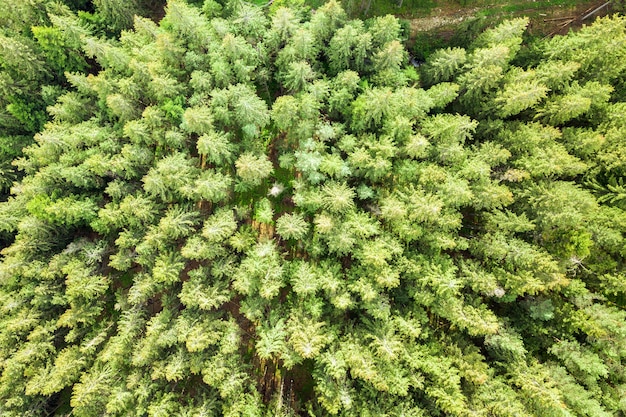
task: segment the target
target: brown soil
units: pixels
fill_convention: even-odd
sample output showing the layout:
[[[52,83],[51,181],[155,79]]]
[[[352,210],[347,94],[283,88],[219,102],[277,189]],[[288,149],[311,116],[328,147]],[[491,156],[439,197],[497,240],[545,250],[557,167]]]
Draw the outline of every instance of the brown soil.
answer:
[[[503,5],[497,5],[484,7],[460,8],[457,2],[453,1],[447,2],[438,2],[439,7],[433,9],[430,16],[410,19],[411,27],[411,38],[420,32],[428,32],[440,34],[444,36],[454,32],[455,27],[469,19],[475,17],[483,10],[490,10],[489,19],[495,21],[524,16],[529,16],[531,20],[529,27],[529,31],[534,34],[548,36],[567,33],[571,28],[578,28],[585,24],[589,24],[597,16],[605,15],[611,11],[608,6],[584,21],[581,20],[587,13],[606,2],[606,0],[596,0],[582,2],[574,6],[557,5],[545,8],[532,8],[533,0],[528,0],[519,4],[529,3],[529,8],[513,12],[506,11]]]
[[[437,7],[431,11],[431,16],[411,19],[411,35],[414,36],[419,32],[426,32],[444,30],[448,30],[451,26],[455,26],[470,18],[474,17],[480,9],[476,8],[450,9],[442,7]]]
[[[571,29],[577,29],[585,25],[591,24],[595,18],[606,15],[611,11],[609,7],[606,7],[584,20],[583,19],[589,12],[606,3],[605,0],[597,0],[579,4],[574,7],[555,8],[536,13],[531,20],[529,29],[531,33],[542,34],[545,36],[551,36],[559,34],[565,34]]]

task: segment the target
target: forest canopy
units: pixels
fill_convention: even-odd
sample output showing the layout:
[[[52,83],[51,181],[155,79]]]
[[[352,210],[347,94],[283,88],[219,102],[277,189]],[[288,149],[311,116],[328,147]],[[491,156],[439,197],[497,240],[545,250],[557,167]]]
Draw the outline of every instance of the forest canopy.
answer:
[[[91,12],[80,2],[55,3],[39,0],[1,11],[0,67],[2,184],[7,195],[0,207],[3,248],[0,269],[0,416],[45,416],[499,416],[626,416],[626,117],[626,17],[607,17],[566,36],[527,41],[527,18],[509,20],[480,34],[467,48],[451,47],[436,51],[418,68],[410,64],[401,24],[393,15],[352,21],[334,0],[313,11],[301,6],[261,8],[242,1],[168,2],[162,20],[132,15],[146,9],[138,0],[125,10],[114,0],[101,0]]]

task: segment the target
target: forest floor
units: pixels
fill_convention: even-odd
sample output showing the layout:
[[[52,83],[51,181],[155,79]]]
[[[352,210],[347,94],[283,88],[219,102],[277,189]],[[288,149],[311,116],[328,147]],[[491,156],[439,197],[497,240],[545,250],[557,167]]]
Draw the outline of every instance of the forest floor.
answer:
[[[529,16],[531,20],[529,29],[532,34],[548,36],[565,33],[571,28],[575,28],[591,22],[593,18],[609,12],[609,6],[605,7],[583,21],[584,17],[590,12],[606,3],[606,0],[554,0],[550,1],[524,0],[510,1],[505,3],[495,0],[491,2],[473,1],[471,7],[464,7],[454,0],[437,1],[437,7],[432,8],[426,16],[407,17],[411,25],[411,38],[415,37],[420,32],[436,32],[442,35],[452,34],[459,25],[469,20],[485,18],[490,21],[499,21],[503,19],[524,16]]]

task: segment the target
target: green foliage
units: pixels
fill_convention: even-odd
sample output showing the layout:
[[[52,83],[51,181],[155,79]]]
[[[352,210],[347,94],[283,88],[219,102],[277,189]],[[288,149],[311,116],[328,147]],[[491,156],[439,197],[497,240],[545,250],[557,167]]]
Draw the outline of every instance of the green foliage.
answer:
[[[313,13],[292,3],[275,3],[266,10],[244,3],[170,1],[160,23],[131,15],[155,3],[95,1],[95,14],[75,16],[71,10],[42,0],[1,11],[0,82],[3,109],[0,171],[13,195],[0,205],[0,228],[5,245],[0,266],[0,414],[8,416],[66,414],[81,416],[271,415],[414,416],[604,416],[624,414],[626,320],[624,183],[626,160],[623,90],[624,17],[605,18],[578,32],[537,43],[532,62],[521,56],[526,19],[515,19],[483,32],[471,45],[435,50],[418,70],[409,67],[400,21],[390,15],[369,21],[349,20],[339,4],[331,0]],[[9,172],[9,160],[14,158],[23,178]],[[27,29],[17,23],[15,12],[32,22]]]
[[[47,0],[30,1],[17,3],[3,0],[0,4],[0,19],[3,28],[0,52],[0,106],[2,113],[0,120],[0,137],[20,136],[20,145],[10,156],[0,155],[2,196],[5,196],[12,181],[20,177],[19,173],[9,167],[12,159],[21,155],[21,148],[32,143],[32,136],[40,131],[50,118],[45,109],[54,104],[57,98],[67,91],[69,73],[75,74],[98,69],[90,66],[82,49],[81,40],[90,34],[87,26],[94,22],[100,27],[104,18],[102,14],[86,12],[94,7],[84,0],[53,1]],[[65,95],[66,102],[57,104],[50,113],[58,120],[77,120],[85,114],[84,103],[71,95]],[[127,2],[122,2],[114,8],[127,14]],[[132,12],[128,26],[132,25]]]
[[[285,239],[289,239],[300,240],[304,238],[308,230],[309,226],[301,214],[296,213],[294,214],[285,214],[276,221],[276,232]]]
[[[436,84],[442,82],[451,80],[458,72],[466,62],[466,53],[465,49],[459,48],[447,48],[438,50],[430,56],[427,62],[425,73],[430,84]]]
[[[79,54],[77,50],[71,50],[72,45],[66,38],[66,36],[61,29],[54,27],[35,27],[31,28],[33,35],[40,47],[47,61],[53,70],[58,73],[84,71],[87,65],[83,58]]]
[[[134,15],[141,15],[141,9],[143,5],[141,0],[122,1],[118,0],[95,0],[94,5],[97,11],[110,30],[115,31],[119,31],[131,28],[133,23],[133,19]]]
[[[237,175],[245,182],[255,185],[259,185],[262,180],[270,176],[273,171],[272,163],[264,156],[259,156],[248,153],[244,153],[239,157],[235,163],[235,166],[237,170]]]

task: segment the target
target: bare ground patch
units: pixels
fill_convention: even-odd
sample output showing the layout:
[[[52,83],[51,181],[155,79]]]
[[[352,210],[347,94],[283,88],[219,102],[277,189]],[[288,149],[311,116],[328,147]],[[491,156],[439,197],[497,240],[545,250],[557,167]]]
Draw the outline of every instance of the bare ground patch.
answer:
[[[596,8],[604,4],[607,0],[581,1],[575,4],[553,4],[532,0],[526,0],[517,2],[508,2],[504,4],[494,4],[481,7],[461,7],[457,2],[438,2],[439,7],[433,8],[429,16],[410,19],[411,37],[415,37],[419,32],[448,33],[465,21],[475,17],[484,16],[493,21],[524,16],[529,16],[531,20],[529,30],[534,34],[551,36],[557,34],[564,34],[572,28],[578,28],[585,24],[590,24],[596,16],[605,15],[611,11],[609,7],[604,8],[594,15],[584,20],[582,18]]]

